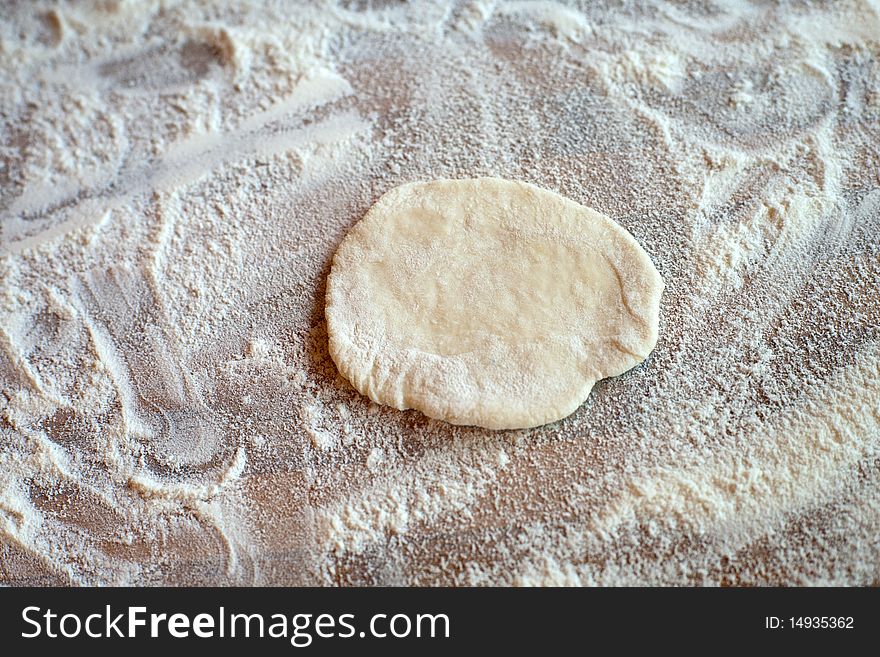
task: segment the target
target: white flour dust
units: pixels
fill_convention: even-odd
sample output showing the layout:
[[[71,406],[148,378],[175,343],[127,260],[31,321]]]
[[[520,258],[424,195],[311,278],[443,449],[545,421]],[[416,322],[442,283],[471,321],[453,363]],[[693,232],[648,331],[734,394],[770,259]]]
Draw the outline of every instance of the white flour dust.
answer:
[[[0,580],[13,584],[879,584],[880,561],[880,7],[871,0],[790,5],[712,1],[608,3],[496,2],[183,3],[107,0],[91,3],[12,3],[0,23]],[[457,427],[371,404],[343,382],[328,355],[322,303],[330,260],[342,237],[383,192],[407,181],[480,176],[526,180],[608,214],[638,238],[666,280],[658,346],[643,366],[598,384],[583,407],[561,422],[536,429],[503,433]]]

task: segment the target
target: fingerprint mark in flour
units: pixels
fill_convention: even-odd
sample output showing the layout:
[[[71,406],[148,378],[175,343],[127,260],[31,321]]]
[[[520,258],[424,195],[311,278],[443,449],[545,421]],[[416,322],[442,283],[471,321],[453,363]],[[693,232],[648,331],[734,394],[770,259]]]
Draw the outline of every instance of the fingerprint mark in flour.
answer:
[[[288,95],[269,108],[252,114],[234,128],[205,134],[196,132],[183,139],[170,143],[159,157],[146,163],[120,162],[118,171],[84,177],[79,173],[53,182],[49,188],[42,182],[25,187],[10,201],[0,198],[0,254],[19,252],[85,223],[105,221],[104,212],[95,212],[95,207],[118,207],[154,192],[175,192],[201,179],[222,166],[255,157],[268,157],[282,153],[306,151],[346,140],[368,130],[368,124],[354,112],[339,107],[336,103],[350,96],[351,86],[337,75],[327,74],[304,80]],[[111,132],[125,134],[114,114],[105,109],[97,115],[112,128]]]
[[[189,84],[193,84],[211,74],[225,63],[224,52],[214,44],[191,40],[178,47],[160,47],[103,63],[98,68],[99,75],[113,82],[115,86],[141,93],[167,91]]]
[[[127,428],[141,438],[146,450],[144,457],[152,469],[160,473],[176,472],[181,469],[196,472],[212,469],[229,460],[227,452],[235,445],[224,442],[221,428],[213,419],[217,416],[206,406],[199,384],[182,364],[182,358],[170,336],[170,327],[165,312],[142,272],[116,267],[100,272],[92,272],[79,282],[79,296],[100,356],[112,374],[122,401]]]

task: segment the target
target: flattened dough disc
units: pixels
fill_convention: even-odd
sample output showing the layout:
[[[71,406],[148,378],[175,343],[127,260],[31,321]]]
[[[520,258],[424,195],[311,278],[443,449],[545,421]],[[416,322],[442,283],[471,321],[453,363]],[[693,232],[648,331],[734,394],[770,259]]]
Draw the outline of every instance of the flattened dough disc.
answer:
[[[532,427],[558,420],[572,413],[586,398],[595,381],[624,372],[644,360],[656,344],[662,279],[645,252],[628,232],[603,214],[530,184],[493,178],[410,183],[387,192],[349,232],[335,254],[328,282],[326,306],[330,353],[341,373],[361,392],[376,402],[402,409],[414,408],[431,417],[454,423],[500,429]]]

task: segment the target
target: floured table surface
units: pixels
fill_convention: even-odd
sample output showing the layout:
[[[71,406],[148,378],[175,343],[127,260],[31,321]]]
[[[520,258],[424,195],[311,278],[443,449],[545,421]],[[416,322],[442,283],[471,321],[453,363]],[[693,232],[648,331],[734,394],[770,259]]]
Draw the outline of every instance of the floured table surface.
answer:
[[[869,1],[780,9],[764,3],[683,2],[573,5],[500,1],[415,4],[342,2],[338,6],[105,2],[52,9],[53,3],[12,3],[0,26],[0,582],[10,584],[879,584],[880,563],[880,14]],[[344,383],[329,357],[323,311],[326,274],[339,241],[382,193],[406,181],[491,176],[533,182],[613,217],[642,243],[666,281],[657,349],[643,365],[599,385],[574,415],[544,428],[504,432],[458,427],[372,404]]]

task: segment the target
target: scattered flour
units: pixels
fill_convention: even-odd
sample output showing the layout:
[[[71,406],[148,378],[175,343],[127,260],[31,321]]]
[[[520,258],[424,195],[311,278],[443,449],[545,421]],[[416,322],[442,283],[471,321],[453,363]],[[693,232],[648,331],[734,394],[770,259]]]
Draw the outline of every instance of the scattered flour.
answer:
[[[350,0],[299,4],[155,2],[13,3],[0,25],[0,579],[13,584],[879,584],[880,556],[880,10],[873,1],[782,6],[732,2],[633,2],[612,10],[601,3],[484,1],[392,3]],[[638,238],[666,280],[659,345],[644,365],[597,386],[583,407],[560,423],[528,431],[496,432],[457,427],[370,404],[345,384],[328,356],[322,305],[330,259],[344,234],[385,191],[408,181],[485,175],[531,181],[612,216]]]

